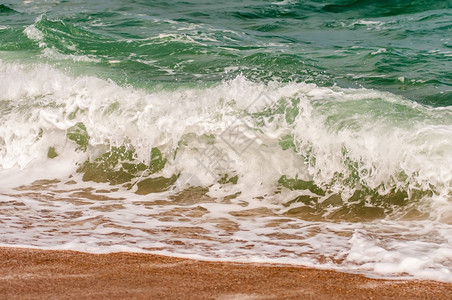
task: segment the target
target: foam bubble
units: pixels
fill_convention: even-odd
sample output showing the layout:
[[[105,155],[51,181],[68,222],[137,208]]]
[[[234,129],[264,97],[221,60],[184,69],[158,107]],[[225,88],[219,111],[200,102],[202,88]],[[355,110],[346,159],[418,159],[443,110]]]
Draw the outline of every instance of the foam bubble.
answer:
[[[24,32],[27,36],[30,39],[36,41],[42,41],[44,37],[43,33],[32,24],[32,25],[27,26],[24,30]]]

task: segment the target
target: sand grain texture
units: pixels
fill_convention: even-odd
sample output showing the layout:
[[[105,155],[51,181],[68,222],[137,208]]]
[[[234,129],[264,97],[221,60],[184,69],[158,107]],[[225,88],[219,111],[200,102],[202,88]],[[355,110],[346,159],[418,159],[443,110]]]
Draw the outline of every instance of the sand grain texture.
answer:
[[[198,261],[145,254],[126,253],[104,254],[91,254],[68,251],[51,251],[16,248],[0,248],[0,298],[7,299],[122,299],[220,299],[224,300],[237,299],[450,299],[452,294],[452,284],[429,281],[391,281],[371,279],[358,275],[290,266],[277,266]]]

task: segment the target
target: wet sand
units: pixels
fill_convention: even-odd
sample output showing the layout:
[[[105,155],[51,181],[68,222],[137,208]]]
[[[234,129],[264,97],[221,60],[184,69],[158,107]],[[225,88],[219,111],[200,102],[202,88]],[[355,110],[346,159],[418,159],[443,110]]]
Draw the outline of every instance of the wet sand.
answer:
[[[450,299],[452,295],[452,284],[429,281],[398,281],[376,280],[357,275],[325,270],[318,270],[292,266],[278,266],[255,264],[209,262],[145,254],[127,253],[103,254],[90,254],[71,251],[52,251],[16,248],[0,248],[0,298],[17,299],[106,299],[132,298],[140,299],[365,299]]]

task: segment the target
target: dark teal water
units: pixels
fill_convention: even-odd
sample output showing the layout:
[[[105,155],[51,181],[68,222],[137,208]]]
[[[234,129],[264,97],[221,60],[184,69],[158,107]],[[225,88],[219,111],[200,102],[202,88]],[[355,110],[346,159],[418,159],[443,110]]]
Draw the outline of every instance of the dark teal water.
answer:
[[[93,74],[125,84],[148,88],[167,83],[208,84],[232,78],[240,73],[252,80],[265,82],[269,80],[311,82],[322,86],[363,87],[392,92],[418,102],[436,107],[452,105],[452,23],[451,1],[207,1],[29,1],[7,1],[2,4],[0,14],[0,49],[3,60],[21,59],[43,61],[81,73]],[[43,34],[41,38],[32,40],[24,34],[24,29],[31,24]]]

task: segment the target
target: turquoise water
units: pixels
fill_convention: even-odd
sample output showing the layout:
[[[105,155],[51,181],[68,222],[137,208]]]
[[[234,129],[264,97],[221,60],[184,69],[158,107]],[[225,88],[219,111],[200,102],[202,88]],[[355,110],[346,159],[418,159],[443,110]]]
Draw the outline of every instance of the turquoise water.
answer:
[[[241,74],[252,80],[261,81],[278,80],[284,82],[312,82],[322,86],[362,87],[388,91],[420,103],[436,107],[451,105],[452,64],[451,53],[451,1],[242,1],[238,3],[227,1],[215,3],[208,1],[132,1],[98,1],[94,3],[81,1],[29,1],[2,4],[2,22],[0,51],[6,59],[32,59],[68,68],[73,72],[87,73],[113,79],[119,83],[153,89],[156,85],[181,83],[205,85],[233,78]],[[43,34],[39,39],[32,40],[23,32],[26,26],[32,25]]]
[[[10,1],[0,4],[0,199],[2,205],[3,245],[19,245],[98,252],[119,251],[143,251],[208,259],[257,261],[299,264],[365,273],[369,276],[423,278],[452,282],[452,1],[295,1],[275,1]]]

